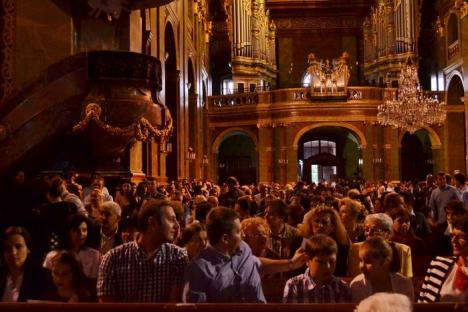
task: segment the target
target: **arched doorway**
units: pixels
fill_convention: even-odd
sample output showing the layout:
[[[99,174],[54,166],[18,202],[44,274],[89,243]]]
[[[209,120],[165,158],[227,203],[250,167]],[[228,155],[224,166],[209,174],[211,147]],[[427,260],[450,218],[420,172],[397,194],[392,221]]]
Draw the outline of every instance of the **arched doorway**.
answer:
[[[344,178],[349,179],[358,178],[362,176],[361,167],[360,142],[355,134],[348,129],[336,126],[326,126],[313,129],[307,132],[299,139],[298,146],[298,175],[300,180],[317,183],[323,180],[330,181],[334,181],[338,178]]]
[[[256,149],[255,142],[245,133],[234,131],[225,136],[221,142],[218,149],[218,179],[219,183],[225,182],[227,177],[234,176],[238,179],[240,184],[247,184],[256,183],[256,169],[257,165],[256,154]]]
[[[188,80],[187,84],[188,92],[188,102],[189,114],[188,118],[189,122],[189,149],[191,149],[200,156],[201,152],[197,150],[198,146],[197,140],[199,133],[197,130],[197,98],[195,81],[194,70],[193,65],[191,59],[188,59]],[[197,165],[196,160],[190,160],[189,167],[189,174],[192,179],[198,177],[196,170]]]
[[[409,181],[416,180],[421,181],[425,179],[426,175],[433,172],[432,147],[428,132],[424,129],[420,129],[413,134],[406,132],[403,136],[401,143],[401,181]]]
[[[172,136],[169,142],[173,150],[167,155],[166,164],[166,173],[168,180],[172,180],[177,181],[179,178],[179,161],[178,157],[179,153],[179,141],[178,132],[179,124],[178,126],[179,118],[179,99],[178,95],[179,91],[179,72],[177,69],[177,59],[174,32],[170,23],[167,23],[165,30],[165,60],[164,64],[165,68],[165,100],[166,104],[169,109],[173,119],[173,126],[174,128]]]
[[[445,123],[445,127],[447,134],[447,141],[445,154],[449,172],[453,172],[455,170],[465,171],[465,161],[466,149],[465,144],[466,140],[465,125],[465,113],[463,109],[464,104],[462,100],[464,96],[464,90],[462,81],[458,75],[454,75],[450,81],[447,90],[447,105],[452,108],[447,113],[447,118]]]

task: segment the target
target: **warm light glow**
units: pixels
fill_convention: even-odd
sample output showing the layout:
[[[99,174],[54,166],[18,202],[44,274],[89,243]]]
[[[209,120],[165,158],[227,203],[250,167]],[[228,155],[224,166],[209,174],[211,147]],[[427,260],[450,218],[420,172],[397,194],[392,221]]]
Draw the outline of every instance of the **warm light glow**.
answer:
[[[408,62],[401,72],[399,80],[399,86],[397,92],[397,97],[391,100],[388,100],[378,107],[377,119],[379,124],[408,131],[412,134],[419,129],[429,125],[436,124],[441,125],[445,120],[446,116],[445,103],[443,102],[439,103],[437,96],[431,97],[424,94],[421,90],[417,73],[417,68]]]

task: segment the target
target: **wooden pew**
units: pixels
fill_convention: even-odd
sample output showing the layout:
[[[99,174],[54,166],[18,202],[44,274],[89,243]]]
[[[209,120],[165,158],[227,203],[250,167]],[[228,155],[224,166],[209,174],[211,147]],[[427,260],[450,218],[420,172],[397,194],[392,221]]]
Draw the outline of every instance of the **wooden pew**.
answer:
[[[191,312],[195,311],[214,312],[227,312],[231,311],[240,312],[278,312],[282,311],[289,312],[352,312],[356,305],[352,304],[137,304],[139,303],[132,304],[116,303],[100,304],[96,303],[92,304],[40,303],[0,303],[0,312],[6,311],[11,312],[38,312],[42,311],[55,312],[125,312],[129,311],[148,312]],[[437,303],[435,304],[416,304],[412,307],[414,312],[432,312],[441,311],[445,312],[458,311],[463,311],[463,304],[449,303]]]

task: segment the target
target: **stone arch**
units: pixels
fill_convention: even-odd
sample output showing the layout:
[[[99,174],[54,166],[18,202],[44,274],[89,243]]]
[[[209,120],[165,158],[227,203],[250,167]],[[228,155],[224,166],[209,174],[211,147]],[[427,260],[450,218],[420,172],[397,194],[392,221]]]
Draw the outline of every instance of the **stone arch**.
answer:
[[[319,123],[303,127],[296,135],[293,142],[293,146],[294,150],[298,150],[298,144],[302,136],[311,130],[323,127],[338,127],[345,128],[351,131],[359,140],[360,148],[364,149],[367,145],[367,141],[363,132],[355,126],[349,123],[341,122],[322,122],[324,123]]]
[[[468,89],[468,83],[465,83],[463,76],[460,71],[456,70],[452,70],[446,77],[446,83],[445,90],[447,90],[448,92],[449,87],[453,81],[455,79],[458,77],[462,83],[464,89]]]
[[[420,128],[425,130],[429,133],[428,134],[431,144],[431,148],[434,149],[441,149],[442,145],[439,135],[437,134],[435,130],[428,126],[427,126]],[[401,145],[401,143],[406,132],[408,131],[400,131],[398,139],[399,144]]]
[[[176,30],[177,28],[171,20],[167,19],[164,28],[164,34],[165,38],[165,42],[167,38],[167,35],[170,31],[175,48],[175,60],[176,68],[178,68],[179,60],[178,49],[178,45],[179,43],[177,39]],[[168,48],[164,47],[164,51],[166,52]],[[163,55],[163,59],[165,59],[165,55]]]
[[[212,154],[217,154],[219,151],[219,147],[223,140],[227,138],[240,132],[241,133],[247,135],[254,143],[256,149],[258,150],[258,142],[257,135],[253,132],[250,130],[238,127],[232,127],[234,128],[229,128],[220,133],[213,142],[211,150]]]

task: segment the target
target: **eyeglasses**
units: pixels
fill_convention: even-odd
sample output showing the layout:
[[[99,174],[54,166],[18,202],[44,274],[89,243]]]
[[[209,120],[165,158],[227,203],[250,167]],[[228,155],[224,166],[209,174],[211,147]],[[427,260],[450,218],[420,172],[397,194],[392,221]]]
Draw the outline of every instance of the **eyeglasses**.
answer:
[[[364,229],[365,233],[374,234],[381,234],[385,232],[386,232],[386,231],[380,228],[372,227],[365,227]]]
[[[452,240],[463,241],[468,241],[468,235],[460,234],[455,234],[451,233],[450,235],[450,239]]]

